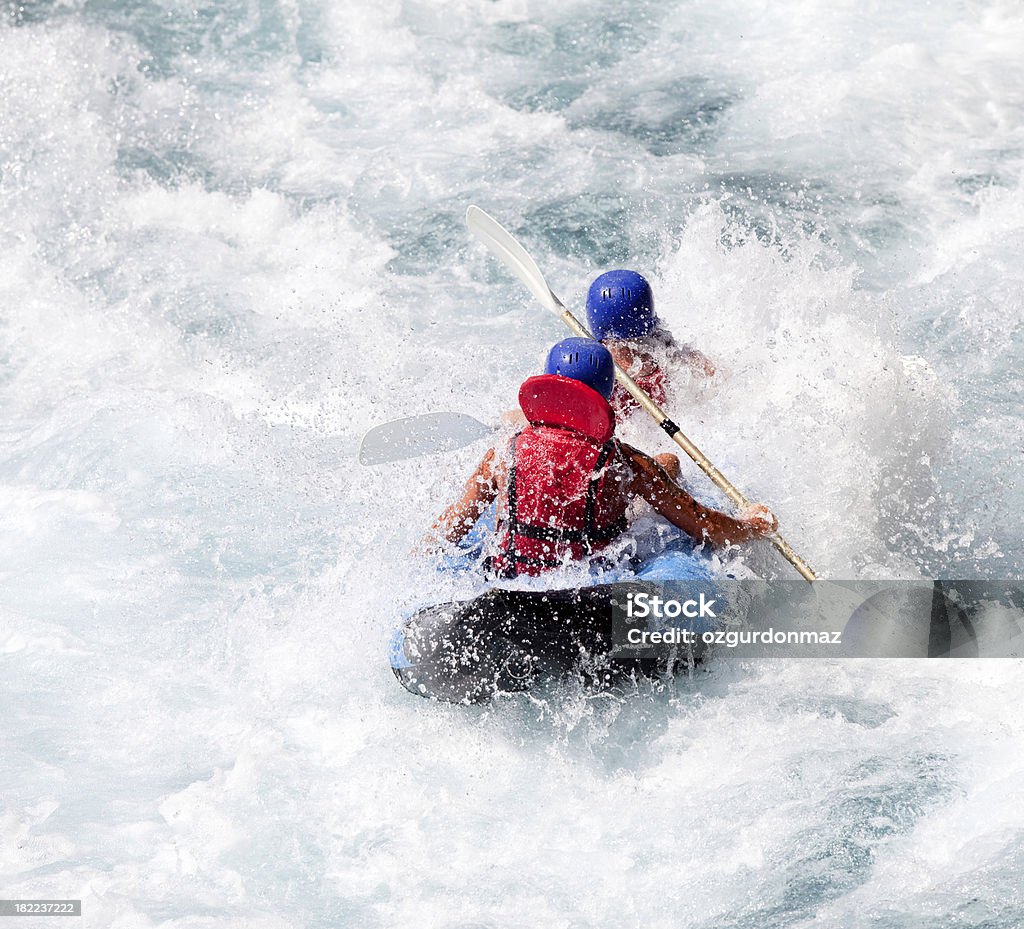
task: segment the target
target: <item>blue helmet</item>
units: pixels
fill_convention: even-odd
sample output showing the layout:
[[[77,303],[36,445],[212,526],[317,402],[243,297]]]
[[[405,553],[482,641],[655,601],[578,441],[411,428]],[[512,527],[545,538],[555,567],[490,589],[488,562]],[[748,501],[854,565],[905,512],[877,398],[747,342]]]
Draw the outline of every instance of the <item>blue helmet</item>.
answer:
[[[652,290],[646,279],[637,272],[630,270],[612,270],[599,275],[591,285],[587,296],[586,309],[589,327],[595,339],[630,339],[642,337],[653,331],[657,324]]]
[[[613,359],[608,349],[594,340],[570,336],[554,345],[548,355],[545,367],[545,373],[559,375],[580,381],[595,390],[607,400],[611,395],[615,380],[615,367]]]

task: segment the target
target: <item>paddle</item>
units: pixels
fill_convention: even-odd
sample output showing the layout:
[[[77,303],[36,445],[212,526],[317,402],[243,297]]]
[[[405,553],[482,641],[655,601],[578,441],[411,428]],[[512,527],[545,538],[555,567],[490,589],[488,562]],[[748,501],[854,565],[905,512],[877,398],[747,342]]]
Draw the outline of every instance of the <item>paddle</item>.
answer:
[[[585,338],[592,338],[591,334],[560,301],[550,289],[537,265],[519,242],[495,220],[479,207],[472,205],[467,208],[466,221],[470,231],[498,257],[548,310],[557,316],[576,334]],[[668,416],[626,372],[616,365],[616,378],[634,398],[734,504],[740,508],[750,507],[750,501],[726,478]],[[808,583],[817,580],[815,573],[777,532],[768,537],[772,543]]]
[[[437,412],[411,416],[386,423],[372,429],[363,437],[359,451],[359,462],[364,465],[370,465],[398,461],[423,455],[450,451],[464,446],[494,432],[494,428],[483,423],[466,414],[447,412]]]

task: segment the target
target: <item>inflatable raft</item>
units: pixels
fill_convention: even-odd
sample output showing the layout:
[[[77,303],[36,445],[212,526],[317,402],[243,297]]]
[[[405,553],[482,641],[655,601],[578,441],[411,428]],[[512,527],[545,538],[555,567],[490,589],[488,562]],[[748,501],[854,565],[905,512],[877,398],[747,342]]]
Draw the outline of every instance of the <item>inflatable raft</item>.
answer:
[[[413,694],[453,703],[469,704],[486,702],[498,694],[524,692],[550,682],[573,678],[596,689],[611,688],[638,677],[665,678],[701,663],[706,653],[701,642],[662,648],[636,647],[616,639],[616,618],[621,622],[630,595],[660,593],[666,581],[689,581],[709,589],[714,577],[711,559],[681,535],[660,551],[637,565],[630,579],[557,590],[493,588],[469,601],[435,604],[411,614],[393,634],[390,650],[391,667],[401,684]],[[709,628],[708,621],[687,621],[689,628],[700,633]],[[467,564],[449,563],[448,570],[466,569]]]

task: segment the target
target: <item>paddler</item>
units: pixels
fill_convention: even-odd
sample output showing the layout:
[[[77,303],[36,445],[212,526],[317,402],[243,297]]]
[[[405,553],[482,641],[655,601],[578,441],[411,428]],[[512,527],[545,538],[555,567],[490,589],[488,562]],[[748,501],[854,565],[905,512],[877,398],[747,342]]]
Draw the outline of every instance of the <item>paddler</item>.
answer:
[[[778,522],[766,507],[754,504],[735,517],[703,506],[675,482],[657,460],[614,438],[615,416],[610,401],[615,383],[614,364],[609,349],[594,340],[570,338],[557,343],[549,353],[543,375],[528,378],[519,389],[519,402],[527,424],[502,450],[491,448],[468,480],[462,498],[447,509],[432,528],[433,539],[459,543],[493,501],[497,500],[497,553],[488,559],[488,569],[497,576],[536,575],[599,551],[626,530],[628,504],[640,496],[660,514],[699,542],[723,545],[764,537],[774,531]]]
[[[668,395],[669,371],[673,367],[686,367],[697,377],[710,378],[716,374],[715,366],[706,355],[689,345],[680,345],[655,314],[653,292],[649,283],[639,272],[627,268],[603,272],[591,284],[587,294],[586,309],[588,328],[594,337],[608,348],[614,360],[659,405],[665,405]],[[622,385],[615,384],[610,401],[618,423],[622,423],[641,408]],[[679,479],[681,471],[678,455],[661,452],[654,457],[675,481]],[[519,409],[502,415],[502,423],[517,428],[524,423]]]
[[[604,272],[595,279],[588,290],[586,308],[588,327],[593,336],[608,348],[617,364],[637,382],[657,404],[664,405],[667,399],[668,375],[664,362],[687,367],[699,376],[711,378],[715,372],[715,366],[704,354],[689,346],[678,344],[670,332],[662,326],[655,312],[653,293],[648,281],[636,270],[621,269]],[[639,409],[639,405],[621,385],[616,384],[610,398],[611,405],[620,423]],[[675,481],[680,477],[680,464],[677,455],[664,453],[655,457]]]

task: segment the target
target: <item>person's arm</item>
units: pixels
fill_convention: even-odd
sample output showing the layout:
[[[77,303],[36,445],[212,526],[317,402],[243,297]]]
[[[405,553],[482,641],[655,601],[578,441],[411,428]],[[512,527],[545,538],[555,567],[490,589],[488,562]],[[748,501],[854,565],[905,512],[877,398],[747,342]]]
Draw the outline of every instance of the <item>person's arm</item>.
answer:
[[[714,377],[717,369],[715,363],[702,352],[690,345],[677,342],[672,334],[666,330],[660,330],[655,333],[662,345],[667,350],[669,360],[675,364],[686,365],[697,373],[709,378]]]
[[[503,412],[499,418],[499,427],[509,427],[517,431],[524,429],[528,424],[527,419],[519,407]]]
[[[736,517],[701,505],[688,493],[672,481],[661,465],[649,456],[630,446],[621,443],[622,450],[632,465],[634,474],[632,490],[645,499],[657,512],[698,541],[706,539],[716,545],[735,543],[768,536],[777,528],[777,521],[767,508],[756,504]]]
[[[680,360],[705,377],[711,378],[715,376],[717,370],[715,364],[702,352],[688,345],[678,348]]]
[[[497,466],[495,449],[491,448],[487,453],[467,482],[462,497],[446,509],[432,527],[427,539],[427,546],[433,548],[443,541],[455,544],[460,542],[495,498],[497,494]]]

